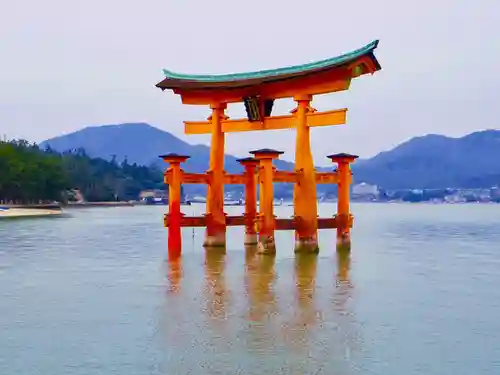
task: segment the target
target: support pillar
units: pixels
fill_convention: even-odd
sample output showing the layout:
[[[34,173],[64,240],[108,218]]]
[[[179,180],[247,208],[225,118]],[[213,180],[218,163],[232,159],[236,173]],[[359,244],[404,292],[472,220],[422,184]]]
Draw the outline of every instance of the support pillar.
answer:
[[[245,176],[245,211],[244,215],[245,219],[245,236],[244,245],[257,245],[258,241],[255,226],[257,215],[257,188],[256,184],[257,180],[256,170],[260,160],[253,158],[245,158],[237,160],[237,161],[244,166],[245,170],[244,174]]]
[[[212,129],[212,133],[209,170],[210,180],[208,185],[206,213],[207,219],[206,237],[204,244],[205,247],[224,247],[226,242],[226,223],[224,209],[224,136],[221,122],[225,117],[224,111],[226,107],[226,103],[216,103],[211,106],[212,114],[210,118]]]
[[[328,156],[332,161],[338,164],[337,172],[338,176],[338,188],[337,221],[337,246],[339,250],[344,249],[350,249],[351,245],[350,230],[352,226],[352,216],[350,212],[350,185],[352,182],[352,174],[350,164],[354,162],[359,156],[343,153]]]
[[[183,215],[180,208],[181,200],[181,192],[182,176],[183,172],[180,166],[181,163],[186,161],[189,157],[172,153],[160,156],[165,162],[169,163],[169,167],[165,173],[165,183],[167,183],[169,187],[169,195],[168,199],[169,203],[169,212],[165,216],[165,226],[168,227],[168,245],[169,259],[175,259],[181,255],[182,245],[181,220]]]
[[[296,144],[296,157],[295,170],[301,173],[301,179],[294,187],[294,215],[297,219],[298,223],[295,233],[295,252],[306,253],[317,253],[319,250],[317,238],[318,218],[317,198],[316,187],[315,170],[310,143],[310,129],[307,123],[307,113],[311,111],[310,102],[312,98],[310,95],[302,95],[294,98],[297,103],[296,113],[297,121],[296,127],[297,131]]]
[[[262,254],[275,254],[276,250],[274,236],[275,223],[274,208],[274,198],[273,179],[274,175],[273,160],[278,158],[283,152],[270,149],[262,149],[249,152],[260,162],[259,169],[260,195],[259,231],[259,237],[258,252]]]

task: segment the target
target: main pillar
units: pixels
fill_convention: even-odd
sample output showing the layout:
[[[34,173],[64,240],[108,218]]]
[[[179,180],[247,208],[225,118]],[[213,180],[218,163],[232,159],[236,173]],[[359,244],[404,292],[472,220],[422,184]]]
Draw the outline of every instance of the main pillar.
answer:
[[[330,155],[328,156],[332,161],[338,164],[337,172],[338,176],[338,195],[337,216],[337,247],[340,249],[349,249],[351,245],[350,233],[350,229],[352,225],[352,216],[350,212],[350,185],[352,181],[352,174],[350,166],[359,156],[343,153]]]
[[[296,113],[297,119],[296,156],[295,170],[300,173],[301,177],[299,182],[294,184],[294,215],[297,219],[298,223],[295,234],[295,252],[316,253],[319,251],[317,237],[318,217],[315,171],[310,142],[310,129],[307,123],[307,113],[313,109],[310,107],[311,95],[302,95],[294,98],[297,103]]]
[[[181,200],[181,192],[182,174],[183,172],[180,166],[180,163],[185,162],[189,157],[172,153],[160,156],[165,162],[169,163],[169,167],[165,173],[164,179],[166,184],[169,186],[169,195],[168,199],[169,203],[169,211],[164,218],[166,227],[168,227],[168,245],[169,259],[174,259],[180,256],[182,248],[181,221],[183,215],[180,208]]]
[[[264,254],[275,254],[276,250],[274,236],[275,223],[274,208],[274,196],[273,181],[274,177],[273,160],[278,158],[283,152],[270,149],[262,149],[249,152],[254,155],[254,157],[260,161],[259,171],[260,193],[259,233],[259,253]]]
[[[224,111],[226,107],[226,103],[217,103],[211,105],[212,113],[210,120],[212,127],[212,133],[209,172],[210,180],[208,185],[207,198],[207,206],[206,210],[207,222],[206,236],[204,244],[205,247],[224,247],[226,242],[226,223],[224,209],[224,136],[221,121],[225,118]]]
[[[257,196],[256,181],[257,179],[256,170],[260,160],[253,158],[252,157],[236,160],[246,168],[244,172],[245,178],[245,211],[244,215],[245,219],[245,234],[244,245],[256,245],[258,241],[255,227],[257,215]]]

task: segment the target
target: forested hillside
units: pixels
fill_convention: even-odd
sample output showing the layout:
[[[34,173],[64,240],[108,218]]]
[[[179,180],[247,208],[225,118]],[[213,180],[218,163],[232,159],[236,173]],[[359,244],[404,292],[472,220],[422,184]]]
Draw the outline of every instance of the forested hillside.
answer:
[[[23,140],[18,141],[0,142],[0,200],[24,203],[55,200],[64,202],[68,197],[67,191],[78,188],[88,201],[135,200],[142,189],[164,188],[162,172],[159,168],[142,166],[135,164],[129,164],[126,159],[119,164],[113,159],[108,161],[100,158],[91,158],[81,149],[60,153],[50,149],[42,150],[36,145]]]

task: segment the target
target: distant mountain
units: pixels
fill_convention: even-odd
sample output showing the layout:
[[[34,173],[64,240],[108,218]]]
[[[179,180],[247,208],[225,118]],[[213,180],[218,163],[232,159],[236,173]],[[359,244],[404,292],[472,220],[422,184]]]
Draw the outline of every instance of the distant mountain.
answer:
[[[389,151],[383,152],[370,159],[361,160],[353,165],[355,182],[367,182],[391,189],[418,188],[475,187],[489,187],[500,184],[500,130],[488,130],[473,133],[460,138],[453,138],[440,135],[428,135],[411,139]],[[145,165],[155,164],[162,165],[157,155],[174,152],[192,156],[186,164],[186,170],[197,172],[207,171],[209,160],[209,147],[202,145],[192,145],[183,141],[169,133],[144,123],[128,123],[124,124],[88,127],[74,133],[50,139],[41,143],[42,148],[49,146],[59,152],[83,147],[90,156],[110,159],[115,155],[117,162],[127,158],[129,162]],[[235,156],[225,155],[226,170],[231,173],[237,173],[242,170]],[[277,160],[276,167],[286,170],[293,170],[293,163]]]
[[[210,152],[209,147],[204,145],[193,145],[183,141],[170,133],[159,129],[145,123],[126,123],[124,124],[88,127],[73,133],[46,140],[40,144],[41,149],[49,146],[55,150],[61,152],[79,148],[83,148],[90,157],[98,157],[109,160],[114,156],[119,163],[127,157],[128,162],[143,165],[155,164],[163,166],[163,162],[157,156],[172,152],[191,156],[185,165],[186,170],[194,172],[203,172],[208,169]],[[231,174],[242,171],[240,164],[235,160],[239,158],[229,155],[225,155],[225,167]],[[285,161],[276,161],[277,168],[293,170],[293,164]]]
[[[429,135],[413,138],[389,151],[383,152],[370,159],[361,162],[353,168],[356,180],[377,184],[386,188],[435,188],[458,187],[469,188],[490,187],[500,183],[500,130],[487,130],[470,134],[460,138],[453,138],[440,135]]]

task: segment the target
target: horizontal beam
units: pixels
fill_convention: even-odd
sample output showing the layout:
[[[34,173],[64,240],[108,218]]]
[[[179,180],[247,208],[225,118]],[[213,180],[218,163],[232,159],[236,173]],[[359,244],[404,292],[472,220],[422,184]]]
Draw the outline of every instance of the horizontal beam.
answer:
[[[181,184],[209,184],[211,176],[206,173],[187,173],[183,172],[181,178]],[[273,182],[278,183],[295,183],[299,181],[300,177],[300,173],[285,171],[275,170],[273,176]],[[336,184],[340,181],[337,172],[316,172],[315,179],[316,184]],[[245,185],[247,178],[247,174],[224,174],[224,184],[229,185],[240,184]],[[167,171],[164,175],[164,183],[168,185],[172,178],[172,171]],[[352,183],[352,176],[349,176],[349,183]]]
[[[287,115],[283,116],[277,116],[265,117],[263,121],[249,121],[245,119],[224,120],[221,122],[222,126],[222,131],[226,133],[252,131],[274,130],[285,129],[291,129],[296,127],[297,119],[295,115]],[[345,124],[346,120],[346,116],[347,108],[321,112],[311,112],[307,114],[307,123],[309,127],[337,125]],[[185,121],[185,134],[210,134],[212,131],[212,121]]]
[[[285,116],[281,116],[265,117],[263,121],[249,121],[245,119],[228,120],[222,121],[222,131],[225,133],[235,132],[256,131],[271,130],[288,129],[293,127],[295,118],[294,116],[287,115]]]
[[[207,184],[209,181],[209,177],[207,174],[193,173],[188,173],[182,172],[181,177],[181,184]],[[169,170],[168,171],[164,173],[164,182],[165,184],[169,184],[172,179],[172,172],[173,171]]]
[[[186,121],[184,122],[185,126],[185,134],[189,135],[202,134],[210,134],[212,130],[212,123],[208,121]]]
[[[208,177],[206,174],[188,173],[183,173],[182,176],[182,183],[187,184],[204,184],[208,183]]]
[[[181,95],[182,104],[197,105],[210,105],[213,103],[235,103],[242,102],[244,97],[259,95],[258,96],[269,99],[290,98],[296,95],[315,95],[348,90],[353,76],[352,70],[345,67],[331,71],[317,72],[314,74],[303,76],[297,79],[290,79],[273,82],[268,82],[252,88],[247,87],[226,89],[209,90],[197,89],[173,89],[174,93]]]
[[[246,175],[242,174],[225,174],[224,177],[224,184],[245,184],[247,179]]]
[[[273,178],[273,182],[284,183],[293,183],[297,182],[298,176],[296,172],[279,171],[275,170],[274,173]]]
[[[245,216],[226,216],[226,226],[242,226],[247,224],[248,220]]]
[[[207,216],[186,216],[182,215],[180,221],[180,227],[206,227],[207,223]],[[300,224],[300,218],[276,218],[274,224],[275,230],[295,230]],[[318,218],[318,229],[325,229],[336,228],[341,225],[341,221],[339,217],[335,216],[334,217],[324,218]],[[226,226],[241,226],[248,225],[250,221],[244,215],[238,216],[226,216]],[[164,214],[164,223],[165,227],[169,227],[170,223],[170,214]],[[252,222],[254,219],[258,230],[261,224],[261,218],[256,218],[251,220]],[[353,224],[353,219],[351,215],[347,221],[347,225],[352,228]]]
[[[180,225],[182,227],[206,227],[206,224],[207,220],[205,216],[193,217],[189,217],[182,215],[181,214]],[[164,226],[168,228],[170,225],[171,217],[170,219],[170,214],[165,214],[164,217]]]
[[[182,215],[180,221],[180,227],[207,227],[207,216],[186,216]],[[248,218],[243,215],[238,216],[226,216],[226,226],[243,226],[248,224],[249,222]],[[164,214],[164,226],[169,227],[171,219],[169,214]]]
[[[181,182],[183,184],[210,184],[210,176],[205,173],[182,173]],[[273,182],[294,183],[298,181],[301,176],[296,172],[279,171],[275,170],[273,177]],[[316,172],[316,184],[338,184],[339,178],[336,172]],[[245,174],[224,174],[224,185],[245,185],[247,178]],[[168,184],[172,178],[172,173],[168,171],[165,175],[165,184]],[[349,178],[349,183],[352,183],[352,177]]]
[[[338,183],[338,176],[336,172],[316,172],[316,184],[334,184]]]
[[[334,110],[322,112],[313,112],[306,115],[307,119],[307,123],[309,127],[325,126],[336,125],[341,125],[346,123],[346,117],[347,107],[342,109]]]

